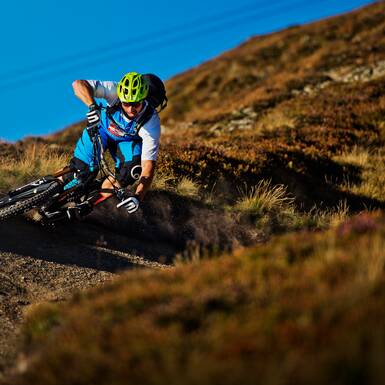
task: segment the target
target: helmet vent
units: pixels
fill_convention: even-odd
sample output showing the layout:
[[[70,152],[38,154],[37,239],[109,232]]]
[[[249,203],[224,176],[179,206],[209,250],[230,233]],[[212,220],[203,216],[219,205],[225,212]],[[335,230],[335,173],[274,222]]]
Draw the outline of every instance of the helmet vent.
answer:
[[[118,84],[117,91],[118,96],[121,102],[138,102],[143,100],[147,97],[149,89],[145,79],[139,73],[135,72],[130,72],[123,77]]]

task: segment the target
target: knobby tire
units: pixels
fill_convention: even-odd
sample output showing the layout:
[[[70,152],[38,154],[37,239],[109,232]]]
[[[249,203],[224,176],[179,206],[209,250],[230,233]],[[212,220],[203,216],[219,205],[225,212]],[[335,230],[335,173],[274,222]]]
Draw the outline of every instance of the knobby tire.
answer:
[[[4,220],[15,216],[20,215],[28,211],[42,203],[52,196],[59,192],[61,188],[59,182],[53,182],[47,189],[29,198],[16,202],[13,204],[0,209],[0,220]]]

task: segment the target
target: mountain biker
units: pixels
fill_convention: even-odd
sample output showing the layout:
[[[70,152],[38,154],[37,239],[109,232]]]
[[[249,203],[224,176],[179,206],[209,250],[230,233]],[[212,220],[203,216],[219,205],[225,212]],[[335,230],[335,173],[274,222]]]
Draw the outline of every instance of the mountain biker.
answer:
[[[158,113],[146,99],[149,89],[146,79],[140,74],[136,72],[129,72],[118,82],[94,80],[75,80],[72,85],[75,94],[82,102],[88,106],[87,125],[76,145],[70,166],[80,180],[85,183],[89,182],[97,175],[98,171],[94,164],[92,139],[100,133],[103,148],[108,149],[115,162],[115,177],[113,181],[105,179],[102,185],[102,189],[120,188],[118,196],[122,201],[117,207],[124,206],[129,213],[135,212],[139,206],[151,184],[155,170],[161,131]],[[99,196],[94,199],[92,206],[96,205],[110,197],[111,193],[101,192]],[[107,109],[100,109],[94,98],[104,99],[107,103]],[[138,183],[134,194],[130,194],[126,188],[138,180]],[[86,206],[80,215],[89,213],[92,208]]]

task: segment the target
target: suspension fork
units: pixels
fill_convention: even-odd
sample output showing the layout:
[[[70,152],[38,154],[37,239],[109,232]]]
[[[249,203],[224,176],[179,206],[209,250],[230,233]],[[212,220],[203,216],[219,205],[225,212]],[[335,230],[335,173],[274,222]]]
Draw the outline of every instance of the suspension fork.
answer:
[[[103,184],[105,180],[108,180],[112,188],[101,188],[98,195],[91,198],[90,203],[95,206],[104,201],[108,199],[115,194],[118,189],[115,186],[116,181],[114,173],[110,170],[108,165],[104,157],[104,151],[103,144],[99,133],[93,140],[93,151],[94,155],[92,164],[92,168],[96,166],[104,179]],[[99,149],[100,151],[100,157],[99,154]]]

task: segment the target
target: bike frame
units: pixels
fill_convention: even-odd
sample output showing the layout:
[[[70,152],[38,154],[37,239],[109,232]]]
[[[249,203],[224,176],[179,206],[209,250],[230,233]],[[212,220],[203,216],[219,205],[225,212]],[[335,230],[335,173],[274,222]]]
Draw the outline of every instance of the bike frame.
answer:
[[[111,189],[101,188],[102,184],[105,179],[109,180],[112,186],[114,186],[115,180],[115,174],[110,169],[104,157],[104,150],[101,138],[98,133],[92,140],[94,157],[93,164],[94,168],[96,166],[99,172],[100,177],[91,182],[89,186],[85,186],[81,184],[76,185],[60,193],[59,196],[48,201],[39,211],[49,220],[53,219],[56,216],[60,216],[60,214],[66,210],[65,205],[70,202],[76,202],[77,196],[80,197],[85,196],[85,198],[82,202],[75,204],[75,208],[89,199],[93,197],[94,194],[98,194],[101,192],[113,194],[117,195],[118,188],[114,187]],[[63,176],[73,171],[67,166],[53,175],[53,177],[58,179]],[[55,208],[53,212],[51,212],[51,208]],[[56,207],[58,203],[60,207]]]

